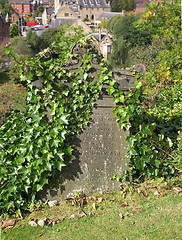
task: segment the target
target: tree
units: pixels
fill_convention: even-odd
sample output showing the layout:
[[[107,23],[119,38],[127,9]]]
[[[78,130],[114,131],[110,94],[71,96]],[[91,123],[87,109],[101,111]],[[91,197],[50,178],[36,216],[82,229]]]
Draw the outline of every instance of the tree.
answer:
[[[126,67],[128,64],[128,48],[126,40],[124,40],[122,36],[119,36],[113,43],[112,48],[113,46],[113,50],[111,54],[109,54],[108,59],[109,62],[114,66],[121,67],[119,66]]]
[[[112,17],[108,24],[108,28],[113,32],[116,38],[117,38],[120,36],[122,36],[124,40],[126,40],[128,44],[132,47],[133,47],[136,45],[143,45],[150,44],[152,39],[151,34],[149,28],[147,28],[144,30],[138,29],[134,24],[136,20],[140,17],[132,15],[128,16],[122,16],[118,15],[113,17]]]
[[[19,35],[18,30],[18,25],[15,23],[13,23],[10,27],[10,38],[11,38],[15,37]]]
[[[41,50],[42,50],[48,47],[55,41],[56,41],[56,36],[58,32],[58,30],[57,29],[49,28],[43,32],[40,36],[40,46]]]
[[[40,37],[35,33],[37,32],[33,32],[33,31],[29,29],[26,35],[26,39],[31,48],[32,52],[33,56],[34,55],[40,51],[41,49],[40,45],[41,43]]]
[[[0,0],[0,6],[1,12],[3,17],[5,18],[7,14],[10,16],[12,15],[10,14],[14,11],[11,5],[8,1],[9,0]]]
[[[9,78],[14,82],[19,82],[20,80],[19,72],[20,70],[20,63],[24,62],[26,58],[26,57],[31,55],[31,48],[26,39],[21,36],[17,36],[13,38],[12,38],[10,43],[13,50],[15,54],[17,54],[19,55],[15,57],[13,61],[12,60],[10,65],[9,72]]]
[[[103,27],[106,28],[107,28],[108,24],[108,20],[105,18],[103,18],[100,23],[99,27],[102,29]]]
[[[138,29],[134,24],[135,22],[138,18],[138,16],[132,16],[134,15],[127,16],[123,16],[117,15],[113,17],[109,21],[108,25],[108,29],[112,31],[116,40],[113,44],[113,53],[110,54],[109,60],[112,65],[116,64],[118,67],[120,62],[122,64],[119,66],[126,67],[126,64],[129,64],[129,60],[123,58],[128,58],[128,54],[125,53],[135,46],[143,46],[151,43],[151,34],[148,28],[144,30]],[[121,50],[122,48],[122,53],[120,52]]]
[[[115,12],[121,12],[123,10],[130,11],[134,9],[135,9],[136,5],[134,0],[112,0],[110,1],[111,3],[112,11]]]
[[[37,9],[38,13],[42,14],[43,13],[45,8],[43,7],[45,6],[40,5]]]

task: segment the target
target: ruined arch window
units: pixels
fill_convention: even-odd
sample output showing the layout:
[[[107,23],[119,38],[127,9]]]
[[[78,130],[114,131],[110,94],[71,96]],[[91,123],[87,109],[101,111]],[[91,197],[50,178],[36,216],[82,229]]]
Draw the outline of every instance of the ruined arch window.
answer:
[[[92,14],[91,19],[94,20],[94,15],[93,16]]]

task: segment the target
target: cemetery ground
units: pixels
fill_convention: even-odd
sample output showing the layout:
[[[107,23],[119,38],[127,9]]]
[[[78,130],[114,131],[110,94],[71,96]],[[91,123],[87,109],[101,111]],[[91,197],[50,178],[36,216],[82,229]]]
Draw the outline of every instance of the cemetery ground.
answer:
[[[173,185],[169,186],[159,181],[148,181],[133,187],[129,187],[123,188],[119,191],[115,192],[110,192],[104,191],[93,194],[83,195],[78,194],[73,197],[60,202],[52,201],[42,205],[32,205],[29,209],[31,213],[22,215],[22,218],[15,218],[16,221],[13,220],[4,221],[2,226],[8,225],[8,221],[10,221],[14,224],[2,229],[2,240],[38,239],[46,240],[51,239],[62,239],[66,240],[75,239],[85,239],[89,240],[98,239],[109,239],[113,240],[118,239],[153,239],[170,239],[181,239],[182,233],[182,227],[181,223],[182,215],[182,197],[181,188]]]
[[[9,80],[8,76],[8,72],[4,72],[0,73],[0,125],[4,119],[11,109],[23,111],[25,107],[25,101],[26,91],[24,87],[20,84],[16,84]]]
[[[2,219],[1,233],[0,235],[2,240],[40,239],[44,240],[53,239],[84,239],[88,240],[103,239],[132,239],[158,239],[181,239],[182,233],[182,226],[181,222],[182,216],[182,201],[181,183],[182,177],[167,183],[159,179],[155,181],[150,181],[132,186],[127,186],[115,192],[104,191],[90,194],[85,193],[85,195],[76,194],[73,198],[68,199],[58,202],[49,202],[41,204],[36,204],[29,207],[29,212],[22,212],[20,216],[7,216],[7,219]],[[4,113],[12,108],[22,110],[24,109],[24,100],[26,93],[25,89],[22,85],[14,84],[9,81],[6,73],[0,73],[0,118],[5,117]]]

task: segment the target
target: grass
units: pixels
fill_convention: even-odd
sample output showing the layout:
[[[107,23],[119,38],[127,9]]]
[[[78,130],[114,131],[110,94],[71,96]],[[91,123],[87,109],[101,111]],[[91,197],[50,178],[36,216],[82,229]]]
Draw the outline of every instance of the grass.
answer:
[[[8,82],[9,81],[8,72],[4,71],[6,72],[0,72],[0,86],[4,83]]]
[[[25,109],[25,105],[26,89],[20,84],[16,84],[12,82],[9,80],[7,72],[4,72],[0,73],[0,125],[6,119],[6,115],[11,112],[12,108],[14,110],[18,110],[22,111]]]
[[[136,191],[129,191],[123,199],[123,192],[115,192],[111,193],[107,192],[99,193],[87,197],[87,203],[81,208],[77,205],[72,205],[73,201],[61,201],[58,206],[50,207],[47,205],[41,209],[33,212],[22,220],[16,223],[15,228],[2,233],[2,240],[8,239],[6,240],[37,239],[46,240],[50,239],[69,240],[73,239],[100,240],[108,239],[113,240],[117,239],[142,240],[150,239],[153,240],[166,239],[173,240],[182,239],[182,227],[181,223],[182,215],[182,195],[174,192],[165,188],[161,188],[158,196],[155,195],[156,187],[148,189],[145,185],[147,193],[143,194]],[[31,220],[43,219],[46,217],[55,220],[61,219],[59,220],[61,221],[53,226],[35,227],[31,227],[26,223]],[[83,210],[87,215],[86,217],[83,213]],[[99,196],[101,201],[99,203]]]

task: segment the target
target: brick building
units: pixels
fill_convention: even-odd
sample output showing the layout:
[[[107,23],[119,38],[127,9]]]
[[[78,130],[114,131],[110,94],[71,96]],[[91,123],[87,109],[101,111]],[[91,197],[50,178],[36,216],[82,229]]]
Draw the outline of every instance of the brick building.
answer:
[[[10,24],[4,20],[4,19],[0,14],[0,48],[2,44],[3,46],[3,42],[4,43],[8,42],[9,38]]]
[[[34,9],[36,6],[36,2],[32,0],[9,0],[9,3],[11,3],[12,7],[19,15],[19,16],[24,17],[30,17],[32,13],[33,11],[34,13]]]

